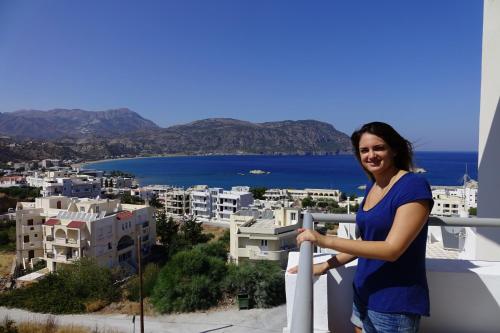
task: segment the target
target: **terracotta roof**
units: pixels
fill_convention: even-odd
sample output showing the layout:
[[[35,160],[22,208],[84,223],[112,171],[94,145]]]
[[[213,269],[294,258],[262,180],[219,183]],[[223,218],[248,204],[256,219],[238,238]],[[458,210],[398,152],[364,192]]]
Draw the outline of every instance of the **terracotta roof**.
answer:
[[[58,225],[60,224],[60,220],[51,218],[52,219],[48,219],[44,224],[45,225],[53,226],[54,225]]]
[[[86,223],[82,221],[71,221],[67,226],[67,228],[72,228],[79,229],[84,228]]]
[[[116,214],[116,218],[119,220],[123,220],[131,218],[133,216],[132,212],[128,211],[123,211]]]

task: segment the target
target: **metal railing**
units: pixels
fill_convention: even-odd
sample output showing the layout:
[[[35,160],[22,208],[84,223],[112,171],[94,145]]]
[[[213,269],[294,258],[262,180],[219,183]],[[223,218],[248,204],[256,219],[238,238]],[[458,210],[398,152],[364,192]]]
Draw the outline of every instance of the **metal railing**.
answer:
[[[309,241],[305,241],[300,245],[299,262],[300,269],[298,270],[294,298],[290,331],[292,333],[312,333],[314,328],[313,317],[313,276],[312,272],[313,266],[313,244]],[[444,217],[430,216],[428,223],[431,226],[458,227],[500,227],[500,218],[483,218],[471,217],[467,218],[457,217]],[[318,222],[332,224],[337,224],[341,223],[352,224],[356,222],[356,214],[336,214],[310,213],[306,211],[303,217],[303,229],[314,229],[314,222]]]

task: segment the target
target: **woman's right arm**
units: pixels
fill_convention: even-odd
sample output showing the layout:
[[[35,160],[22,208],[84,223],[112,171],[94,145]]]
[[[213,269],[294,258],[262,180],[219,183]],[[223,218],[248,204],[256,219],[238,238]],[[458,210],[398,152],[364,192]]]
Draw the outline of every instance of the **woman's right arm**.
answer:
[[[340,253],[334,256],[333,256],[328,260],[324,262],[313,265],[313,275],[321,275],[325,274],[328,270],[336,268],[344,265],[352,261],[358,257],[356,256],[345,253]],[[298,266],[294,266],[288,270],[289,273],[294,274],[298,272]]]

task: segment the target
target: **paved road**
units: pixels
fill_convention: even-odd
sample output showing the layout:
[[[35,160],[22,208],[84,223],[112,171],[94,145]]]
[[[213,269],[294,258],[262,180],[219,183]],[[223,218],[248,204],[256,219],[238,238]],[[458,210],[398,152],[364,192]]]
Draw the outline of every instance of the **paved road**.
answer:
[[[260,333],[281,333],[286,325],[286,305],[267,309],[238,310],[236,309],[214,312],[167,315],[145,318],[145,332],[185,333],[241,333],[245,332]],[[108,330],[115,330],[122,333],[133,332],[132,316],[127,315],[62,315],[54,316],[58,324],[70,324],[87,326],[91,328],[98,328],[103,331]],[[0,307],[0,320],[7,316],[17,322],[26,321],[35,321],[44,322],[48,315],[35,313],[17,309],[9,309]],[[139,333],[139,318],[136,316],[136,327],[135,332]]]

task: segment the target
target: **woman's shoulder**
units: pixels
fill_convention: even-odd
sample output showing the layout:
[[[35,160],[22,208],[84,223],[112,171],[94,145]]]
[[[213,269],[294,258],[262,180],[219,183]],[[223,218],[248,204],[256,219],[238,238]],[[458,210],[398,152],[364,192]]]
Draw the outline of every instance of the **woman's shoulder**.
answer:
[[[419,185],[428,187],[430,186],[426,178],[422,175],[411,172],[407,172],[402,178],[404,184],[407,185],[411,184],[412,185]]]
[[[400,205],[411,201],[424,200],[432,200],[432,194],[430,186],[426,178],[418,174],[409,172],[399,179],[403,181],[399,184],[399,190],[395,194],[396,199]]]

